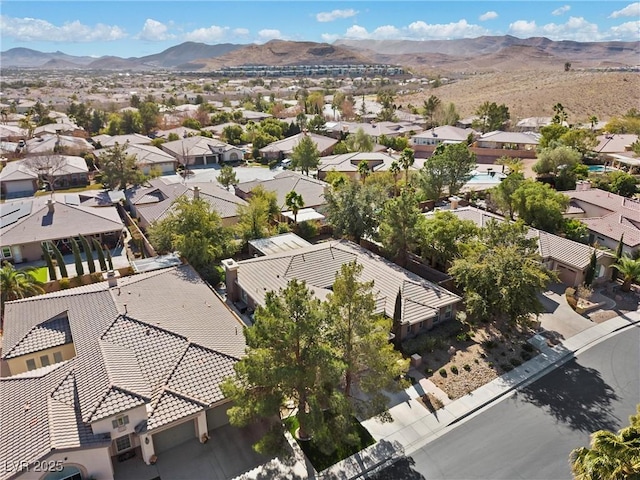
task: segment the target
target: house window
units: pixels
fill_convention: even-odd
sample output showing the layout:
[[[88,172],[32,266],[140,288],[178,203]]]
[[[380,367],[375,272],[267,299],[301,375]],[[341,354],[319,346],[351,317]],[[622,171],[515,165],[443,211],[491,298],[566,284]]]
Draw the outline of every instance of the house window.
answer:
[[[124,416],[119,416],[111,422],[114,429],[118,429],[125,426],[129,423],[129,419],[127,415],[122,415]]]
[[[52,243],[48,241],[45,241],[41,243],[46,249],[49,253],[53,253],[53,247]]]
[[[53,355],[54,359],[54,363],[59,363],[63,361],[62,353],[60,352],[54,352]]]
[[[48,355],[42,355],[41,357],[40,355],[40,360],[41,364],[43,367],[51,365],[50,364],[50,363]]]
[[[246,291],[241,289],[240,295],[241,301],[243,301],[246,305],[247,301],[247,295]]]
[[[445,309],[444,319],[450,319],[452,316],[452,309],[453,309],[451,305],[448,305]]]
[[[128,435],[124,435],[126,436],[116,438],[115,440],[116,448],[117,452],[121,452],[125,450],[127,450],[131,448],[131,443],[130,436]]]
[[[3,259],[10,258],[12,257],[11,248],[9,247],[2,247],[1,252],[2,250],[2,257]]]
[[[26,362],[27,369],[30,371],[36,369],[36,364],[34,359],[28,359]]]

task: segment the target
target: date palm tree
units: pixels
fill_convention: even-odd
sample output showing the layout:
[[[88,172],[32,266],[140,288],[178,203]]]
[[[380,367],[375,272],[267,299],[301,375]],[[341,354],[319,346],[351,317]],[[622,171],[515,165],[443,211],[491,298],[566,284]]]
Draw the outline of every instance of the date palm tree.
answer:
[[[582,447],[572,451],[570,457],[570,463],[575,480],[631,480],[640,478],[640,405],[638,405],[636,415],[630,416],[630,426],[620,430],[617,434],[606,430],[601,430],[592,434],[590,448]]]
[[[5,302],[20,299],[39,294],[44,293],[42,282],[38,281],[35,275],[35,267],[30,267],[16,270],[14,266],[10,263],[5,261],[0,271],[0,290],[1,312],[3,317]]]
[[[303,208],[305,204],[302,195],[293,190],[288,192],[285,199],[285,203],[288,209],[293,212],[294,216],[294,224],[297,224],[297,215],[300,209]]]
[[[635,260],[626,255],[620,258],[618,262],[611,266],[614,268],[623,276],[623,283],[620,290],[627,292],[630,291],[631,285],[633,281],[640,281],[640,260]]]
[[[369,168],[368,162],[366,160],[362,160],[358,165],[358,172],[363,185],[365,184],[366,180],[370,173]]]

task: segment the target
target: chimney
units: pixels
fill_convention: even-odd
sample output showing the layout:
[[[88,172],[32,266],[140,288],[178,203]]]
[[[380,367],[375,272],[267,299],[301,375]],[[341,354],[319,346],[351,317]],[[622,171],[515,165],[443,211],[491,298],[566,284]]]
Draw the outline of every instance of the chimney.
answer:
[[[456,196],[453,196],[449,198],[450,204],[450,208],[451,210],[455,210],[458,208],[459,204],[460,198]]]
[[[103,274],[103,279],[108,281],[108,288],[113,288],[118,286],[118,278],[120,275],[119,271],[111,270],[108,271],[104,273]]]
[[[53,215],[55,207],[55,202],[51,199],[50,199],[47,201],[48,213]]]
[[[194,186],[193,191],[193,199],[195,200],[199,200],[200,198],[200,190],[199,186]]]
[[[222,261],[225,273],[225,279],[227,299],[233,302],[238,300],[239,296],[238,296],[236,283],[238,275],[238,264],[234,259],[230,258]]]

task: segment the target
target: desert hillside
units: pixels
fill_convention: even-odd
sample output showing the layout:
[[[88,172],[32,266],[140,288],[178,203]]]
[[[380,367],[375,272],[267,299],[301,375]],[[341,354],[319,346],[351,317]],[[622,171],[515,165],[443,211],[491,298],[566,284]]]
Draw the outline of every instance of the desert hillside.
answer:
[[[586,123],[591,115],[595,115],[601,120],[621,115],[633,108],[640,109],[640,74],[632,72],[563,71],[559,68],[556,72],[523,70],[514,72],[500,72],[472,75],[450,84],[446,84],[434,89],[429,87],[419,94],[402,96],[397,102],[405,106],[409,104],[420,107],[425,99],[432,95],[438,96],[443,104],[453,102],[463,118],[473,114],[478,105],[486,101],[507,105],[511,114],[512,121],[534,116],[552,116],[552,105],[560,102],[564,107],[571,123],[580,122]]]

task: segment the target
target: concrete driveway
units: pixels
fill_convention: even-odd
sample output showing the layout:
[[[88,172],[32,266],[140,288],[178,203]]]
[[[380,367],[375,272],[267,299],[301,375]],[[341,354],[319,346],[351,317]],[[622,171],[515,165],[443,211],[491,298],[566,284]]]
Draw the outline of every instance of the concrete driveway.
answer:
[[[556,332],[560,339],[567,339],[578,333],[595,325],[593,322],[575,312],[567,303],[564,293],[566,286],[562,284],[552,284],[546,292],[539,297],[546,311],[540,315],[541,327],[548,331]]]

